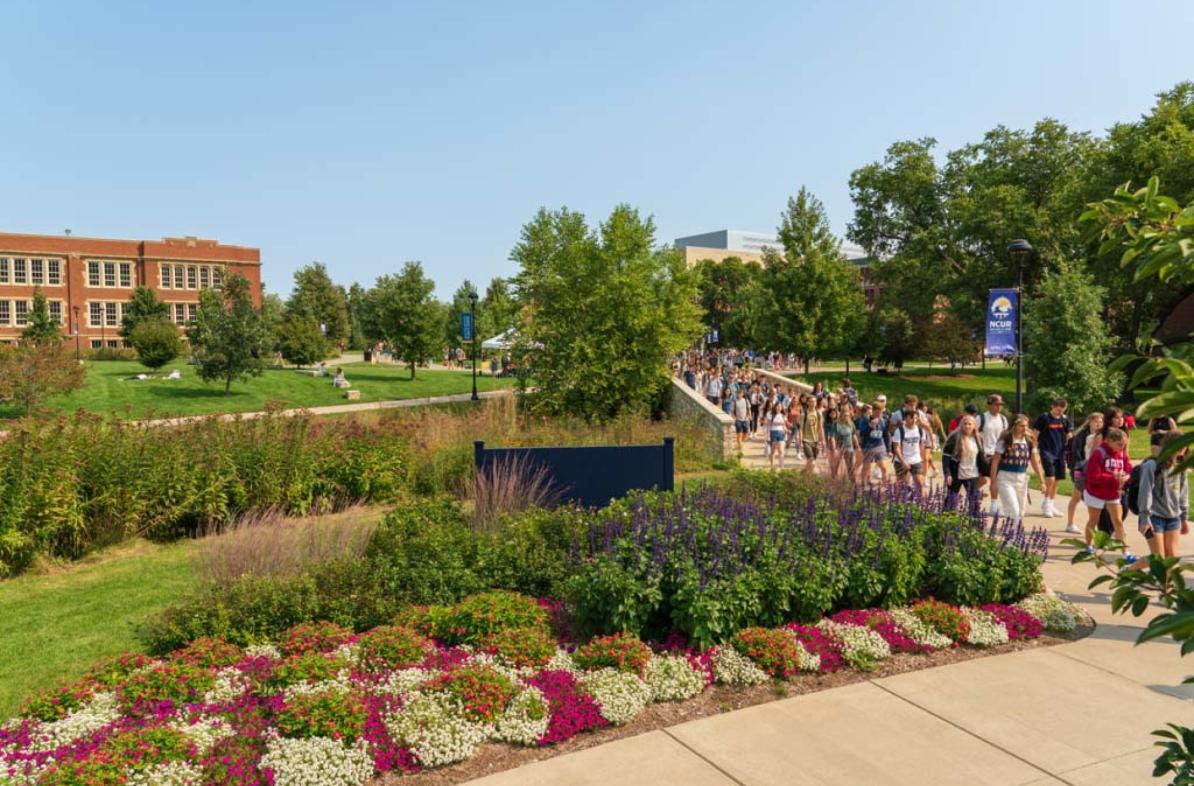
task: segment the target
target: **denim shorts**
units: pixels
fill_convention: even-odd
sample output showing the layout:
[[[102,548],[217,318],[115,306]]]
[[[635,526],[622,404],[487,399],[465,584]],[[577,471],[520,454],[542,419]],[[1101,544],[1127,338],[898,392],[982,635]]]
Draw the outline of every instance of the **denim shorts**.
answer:
[[[1154,532],[1159,533],[1164,533],[1168,531],[1176,531],[1180,530],[1181,522],[1180,518],[1167,519],[1159,516],[1151,515],[1149,518],[1151,522]]]

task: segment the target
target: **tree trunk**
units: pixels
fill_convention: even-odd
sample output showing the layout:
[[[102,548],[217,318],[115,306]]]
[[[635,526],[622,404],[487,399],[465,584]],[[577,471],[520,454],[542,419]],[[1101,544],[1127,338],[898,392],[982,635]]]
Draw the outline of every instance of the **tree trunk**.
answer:
[[[230,388],[232,380],[232,377],[228,376],[230,377],[226,377],[225,384],[225,392],[224,390],[225,395],[230,395]]]
[[[416,365],[414,361],[409,362],[410,374],[410,378],[413,382],[416,376]]]

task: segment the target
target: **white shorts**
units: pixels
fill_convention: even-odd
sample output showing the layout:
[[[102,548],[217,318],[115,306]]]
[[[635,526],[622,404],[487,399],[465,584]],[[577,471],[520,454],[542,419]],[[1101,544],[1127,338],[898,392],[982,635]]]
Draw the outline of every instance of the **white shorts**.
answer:
[[[1099,510],[1103,510],[1106,505],[1117,505],[1122,504],[1117,500],[1105,500],[1094,497],[1088,492],[1084,490],[1083,493],[1083,499],[1085,504],[1089,507]]]

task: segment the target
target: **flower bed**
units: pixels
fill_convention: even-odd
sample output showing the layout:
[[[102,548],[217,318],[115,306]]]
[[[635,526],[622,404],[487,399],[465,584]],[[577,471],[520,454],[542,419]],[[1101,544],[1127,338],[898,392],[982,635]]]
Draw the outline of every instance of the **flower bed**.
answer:
[[[456,621],[469,617],[483,624],[463,634],[460,625],[447,627],[453,641],[476,636],[481,646],[429,639],[401,624],[354,636],[328,626],[303,626],[282,637],[278,646],[258,645],[244,649],[211,639],[158,660],[132,657],[96,669],[80,682],[27,702],[21,716],[0,728],[0,785],[29,786],[82,783],[241,784],[357,786],[379,772],[413,772],[466,760],[486,741],[525,746],[553,745],[586,731],[629,723],[652,702],[682,701],[706,691],[711,683],[734,686],[814,679],[810,674],[850,667],[869,669],[894,653],[928,653],[943,648],[982,646],[1037,636],[1045,625],[1025,608],[1047,607],[1060,626],[1064,602],[1029,599],[1021,607],[961,608],[938,602],[887,611],[865,610],[841,612],[816,624],[745,629],[724,645],[696,651],[674,636],[653,650],[629,634],[594,639],[572,654],[559,647],[546,661],[517,647],[491,646],[495,636],[507,629],[546,631],[545,620],[499,610],[531,608],[515,596],[490,594],[467,600],[450,610]],[[960,635],[957,641],[935,631],[937,625]]]

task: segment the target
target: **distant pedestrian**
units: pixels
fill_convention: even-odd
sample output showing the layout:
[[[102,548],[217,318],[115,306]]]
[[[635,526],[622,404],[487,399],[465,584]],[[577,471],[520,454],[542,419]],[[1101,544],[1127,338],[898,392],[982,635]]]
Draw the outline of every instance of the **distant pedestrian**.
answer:
[[[783,469],[784,459],[784,445],[787,434],[787,420],[784,412],[777,404],[769,409],[766,418],[769,434],[769,468],[774,469],[777,456],[780,469]]]
[[[750,427],[750,406],[744,387],[739,387],[733,405],[734,409],[735,427],[738,456],[742,455],[742,445],[749,433]]]

